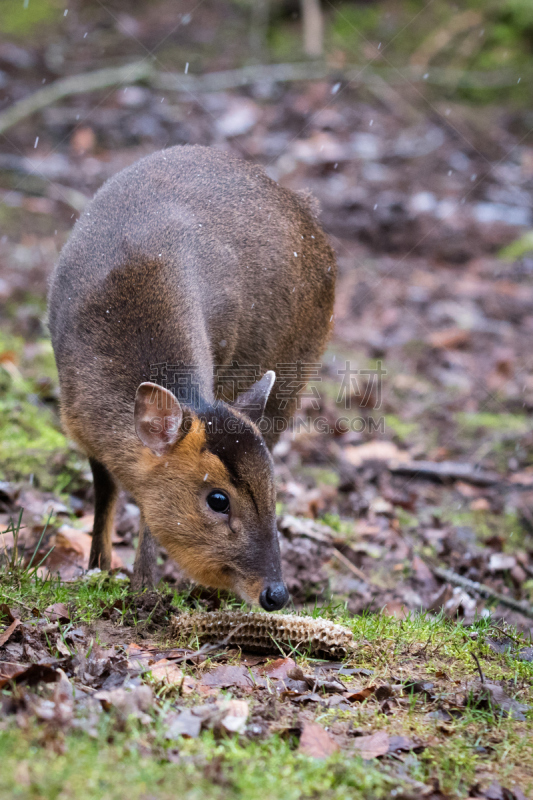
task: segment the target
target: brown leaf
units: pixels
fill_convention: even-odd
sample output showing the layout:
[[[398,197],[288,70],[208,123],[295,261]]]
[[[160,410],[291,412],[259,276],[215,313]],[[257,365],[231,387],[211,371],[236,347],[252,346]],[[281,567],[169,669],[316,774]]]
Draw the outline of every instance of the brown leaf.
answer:
[[[176,739],[181,736],[188,738],[197,738],[200,734],[203,720],[202,716],[195,714],[195,709],[186,709],[178,713],[173,712],[166,717],[167,730],[165,735],[167,739]]]
[[[354,742],[354,745],[361,755],[363,759],[367,760],[385,755],[389,751],[390,745],[390,738],[388,733],[384,731],[379,731],[373,734],[356,738]]]
[[[416,580],[424,586],[428,591],[432,589],[436,582],[432,572],[425,563],[419,556],[415,555],[412,561],[412,567]]]
[[[418,744],[411,740],[406,737],[397,735],[389,736],[389,742],[388,753],[392,753],[402,751],[408,751],[423,747],[422,745]]]
[[[92,542],[92,538],[89,534],[77,529],[65,525],[55,534],[54,549],[43,563],[50,572],[58,573],[64,580],[81,575],[82,571],[88,568],[89,556]],[[123,566],[122,561],[113,550],[111,568],[118,568]]]
[[[502,715],[506,717],[512,717],[517,720],[522,721],[526,720],[525,713],[529,710],[529,706],[518,702],[507,695],[500,685],[488,683],[481,684],[481,695],[487,697],[492,708],[501,711]]]
[[[249,711],[248,703],[244,700],[232,699],[225,699],[215,703],[196,706],[192,708],[184,709],[178,713],[172,712],[166,718],[167,727],[166,738],[173,739],[183,736],[187,738],[195,738],[199,735],[202,728],[213,729],[219,734],[240,733],[244,732]]]
[[[156,680],[168,686],[173,685],[179,686],[182,694],[189,694],[195,691],[197,682],[192,676],[184,675],[183,671],[175,664],[165,658],[158,661],[150,667],[152,677]]]
[[[262,664],[268,660],[268,656],[264,655],[257,655],[253,654],[243,653],[241,656],[240,663],[247,666],[252,667]]]
[[[9,607],[6,603],[0,603],[0,612],[4,615],[8,617],[9,622],[13,622],[16,618]]]
[[[178,666],[167,659],[163,658],[153,664],[150,668],[151,674],[153,678],[166,684],[180,684],[183,679],[183,671]]]
[[[320,759],[329,757],[334,753],[339,750],[339,746],[330,734],[321,726],[315,723],[309,722],[304,722],[299,745],[299,752],[305,755]]]
[[[88,126],[81,126],[83,127],[76,128],[73,133],[70,140],[70,146],[74,154],[79,156],[91,151],[94,149],[96,142],[96,137],[94,131]]]
[[[340,693],[344,694],[346,688],[338,681],[324,679],[318,675],[308,674],[304,674],[302,669],[298,665],[287,671],[288,678],[297,681],[301,681],[305,682],[308,688],[314,691],[320,691],[330,693]]]
[[[203,676],[199,684],[200,690],[202,686],[210,688],[223,688],[236,687],[252,691],[256,685],[248,670],[245,666],[228,666],[222,665]]]
[[[41,681],[48,683],[58,681],[58,671],[51,666],[46,664],[13,664],[9,662],[0,662],[0,688],[11,681],[18,683],[25,683],[29,685],[34,685]]]
[[[2,647],[9,639],[15,630],[21,623],[21,619],[15,619],[4,632],[0,636],[0,647]]]
[[[405,451],[401,451],[393,442],[376,440],[365,443],[357,446],[349,445],[343,449],[343,454],[346,460],[354,466],[359,467],[365,462],[382,461],[386,462],[390,460],[400,461],[409,460],[409,454]]]
[[[453,349],[463,347],[468,344],[471,338],[470,331],[458,328],[453,327],[445,329],[431,332],[428,337],[428,341],[431,346],[438,349]]]
[[[70,619],[70,612],[67,606],[63,603],[59,602],[60,603],[55,603],[44,610],[44,614],[52,621],[57,621],[68,622]]]
[[[296,663],[292,658],[288,657],[286,658],[279,658],[263,667],[258,673],[261,674],[271,679],[283,679],[290,676],[287,674],[296,668]]]
[[[128,668],[134,670],[144,670],[154,659],[154,655],[152,651],[141,647],[135,643],[130,643],[127,647],[126,651],[128,658]]]
[[[51,698],[45,698],[34,695],[30,703],[31,709],[39,719],[50,722],[52,721],[59,726],[64,726],[69,724],[72,720],[74,708],[74,690],[66,674],[60,668],[56,672],[56,681]]]
[[[533,486],[533,472],[526,470],[522,472],[517,472],[511,475],[509,479],[510,483],[526,486]]]
[[[375,685],[371,685],[355,692],[346,692],[344,695],[346,699],[350,702],[362,702],[372,695],[375,691],[377,687]]]
[[[124,718],[131,716],[138,717],[143,723],[151,720],[145,712],[149,710],[153,703],[153,693],[149,686],[143,684],[129,689],[119,688],[111,690],[100,690],[94,694],[94,698],[100,701],[104,709],[108,711],[113,708]]]
[[[226,731],[234,733],[242,733],[244,732],[249,711],[248,701],[236,699],[231,699],[223,706],[224,714],[221,722],[222,726]]]
[[[24,663],[0,662],[0,688],[9,683],[13,679],[25,672],[29,665]]]
[[[56,648],[62,655],[67,657],[71,655],[71,651],[70,650],[61,637],[57,635],[55,643]]]

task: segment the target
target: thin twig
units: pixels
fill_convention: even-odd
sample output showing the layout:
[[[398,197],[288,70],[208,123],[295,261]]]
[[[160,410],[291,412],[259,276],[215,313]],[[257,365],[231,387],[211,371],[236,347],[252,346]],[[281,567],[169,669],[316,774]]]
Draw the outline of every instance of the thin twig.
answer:
[[[0,591],[0,600],[3,600],[5,598],[9,599],[13,602],[31,612],[33,612],[33,608],[28,606],[18,599],[8,594],[2,589]]]
[[[459,480],[481,486],[491,486],[506,481],[498,473],[482,470],[473,464],[447,461],[442,462],[422,461],[401,462],[392,460],[388,465],[388,469],[395,474],[407,474],[422,478],[426,478],[444,482]]]
[[[513,636],[502,628],[496,625],[491,623],[491,629],[497,630],[501,633],[507,638],[511,640],[520,645],[524,645],[525,643],[517,638]]]
[[[337,548],[333,548],[333,553],[336,558],[348,569],[362,581],[366,584],[368,584],[369,580],[362,571],[355,565],[340,551]]]
[[[486,684],[485,683],[485,678],[482,670],[480,664],[479,660],[476,654],[472,652],[470,654],[474,660],[476,664],[480,677],[482,685]]]
[[[488,586],[484,584],[473,581],[450,570],[428,564],[429,567],[435,575],[443,580],[461,587],[469,591],[477,594],[487,599],[493,600],[530,618],[533,618],[533,607],[526,603],[523,603],[512,598],[501,594],[495,591]]]

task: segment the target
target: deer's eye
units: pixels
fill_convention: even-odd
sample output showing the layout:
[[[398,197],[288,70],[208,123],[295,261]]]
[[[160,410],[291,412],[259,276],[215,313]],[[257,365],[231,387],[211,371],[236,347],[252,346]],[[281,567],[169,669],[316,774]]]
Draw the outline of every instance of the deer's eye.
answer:
[[[224,492],[220,490],[214,490],[207,496],[207,504],[212,510],[219,513],[226,514],[229,512],[230,502],[228,495]]]

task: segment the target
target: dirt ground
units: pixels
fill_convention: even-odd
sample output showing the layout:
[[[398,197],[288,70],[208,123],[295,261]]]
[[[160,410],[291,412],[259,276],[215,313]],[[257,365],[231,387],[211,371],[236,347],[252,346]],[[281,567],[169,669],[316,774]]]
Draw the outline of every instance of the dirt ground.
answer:
[[[0,366],[19,389],[6,389],[3,413],[5,461],[0,478],[0,528],[22,512],[21,542],[32,552],[50,510],[54,515],[39,544],[39,558],[55,547],[39,569],[57,572],[65,581],[81,576],[86,568],[92,521],[92,489],[87,463],[64,440],[58,440],[58,390],[47,341],[45,306],[47,282],[59,251],[84,204],[109,176],[158,148],[196,143],[220,148],[262,165],[271,177],[291,189],[311,191],[320,203],[320,217],[336,251],[339,268],[334,335],[303,396],[295,431],[285,433],[275,451],[282,555],[293,611],[326,602],[342,603],[350,616],[380,611],[398,621],[421,610],[469,625],[492,613],[504,636],[510,623],[530,638],[533,615],[533,246],[513,245],[533,227],[533,139],[518,113],[498,107],[470,105],[393,90],[380,98],[366,88],[328,79],[309,82],[257,83],[240,90],[192,95],[129,84],[95,93],[74,95],[24,120],[0,138]],[[39,86],[47,74],[38,47],[17,52],[0,44],[1,94],[5,105]],[[122,496],[114,538],[116,570],[130,575],[139,514],[132,498]],[[16,449],[27,408],[35,409],[37,439],[23,451],[35,461],[20,460]],[[166,22],[146,14],[138,17],[135,39],[147,47]],[[178,568],[160,553],[160,578],[182,591],[185,585]],[[82,45],[67,54],[72,73],[97,67]],[[115,31],[105,45],[133,58],[137,46]],[[190,588],[191,596],[208,610],[221,606],[217,594]],[[194,38],[210,20],[194,19],[187,31]],[[231,64],[220,53],[210,64],[214,70]],[[2,539],[8,547],[14,542],[9,531]],[[105,631],[104,621],[100,638],[114,644]]]
[[[0,246],[0,292],[6,333],[22,336],[26,345],[15,355],[7,339],[2,363],[29,370],[45,336],[44,307],[47,281],[60,248],[84,202],[110,174],[159,147],[196,142],[229,150],[263,165],[270,176],[295,190],[311,190],[321,204],[321,218],[338,255],[339,271],[334,335],[321,365],[307,369],[313,379],[302,397],[301,424],[276,447],[276,465],[283,513],[324,520],[337,530],[337,540],[327,543],[299,535],[283,537],[286,572],[297,604],[319,589],[346,597],[352,612],[383,608],[398,616],[418,608],[445,608],[450,615],[482,613],[488,601],[433,574],[427,559],[527,605],[533,576],[531,545],[533,361],[529,343],[533,328],[533,262],[526,252],[515,258],[498,255],[525,232],[532,220],[533,149],[509,112],[441,103],[412,118],[412,106],[398,94],[394,108],[346,85],[319,82],[272,86],[270,96],[252,85],[246,91],[171,97],[137,86],[75,97],[25,121],[6,135],[0,160],[3,230]],[[52,496],[38,492],[47,483],[36,474],[32,488],[15,460],[3,477],[16,479],[2,490],[3,520],[24,506],[25,517],[38,524]],[[65,489],[72,502],[62,499],[58,514],[86,517],[81,529],[90,532],[91,488],[82,467],[71,480],[60,455],[52,470],[66,469]],[[121,512],[116,534],[117,556],[130,566],[137,513],[130,501]],[[37,374],[39,403],[57,410],[57,388],[53,374]],[[496,611],[529,631],[529,617],[502,606]],[[361,572],[351,572],[345,561],[332,560],[331,545]],[[3,91],[16,97],[20,71]],[[167,580],[179,579],[169,563],[163,569]]]

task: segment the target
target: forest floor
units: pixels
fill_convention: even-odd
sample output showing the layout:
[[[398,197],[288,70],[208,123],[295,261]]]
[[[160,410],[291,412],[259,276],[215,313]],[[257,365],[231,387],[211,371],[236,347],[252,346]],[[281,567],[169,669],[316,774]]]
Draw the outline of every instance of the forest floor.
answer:
[[[0,461],[0,794],[12,798],[215,798],[427,798],[483,797],[492,800],[532,797],[533,439],[533,244],[522,237],[533,227],[533,142],[513,112],[443,100],[415,104],[403,93],[382,98],[326,81],[186,96],[134,86],[72,97],[17,125],[2,141],[0,157]],[[190,586],[162,551],[158,593],[135,596],[128,590],[140,512],[131,498],[122,495],[114,537],[114,568],[111,574],[86,573],[93,507],[89,464],[59,430],[57,377],[45,321],[47,282],[59,251],[87,199],[113,173],[158,148],[189,142],[221,147],[253,160],[287,188],[311,190],[320,202],[323,223],[337,252],[339,271],[334,334],[321,364],[312,366],[298,425],[276,446],[280,540],[292,611],[340,622],[353,631],[357,647],[343,662],[313,660],[304,647],[263,657],[227,646],[211,653],[169,638],[169,617],[181,609],[241,608],[233,598]],[[40,62],[10,70],[9,63],[24,56],[0,44],[0,61],[12,99],[40,85]]]

